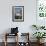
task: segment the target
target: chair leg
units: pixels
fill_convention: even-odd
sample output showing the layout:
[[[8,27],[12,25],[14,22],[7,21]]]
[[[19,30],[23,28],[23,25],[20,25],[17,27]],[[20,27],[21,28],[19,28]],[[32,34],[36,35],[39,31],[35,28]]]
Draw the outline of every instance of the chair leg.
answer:
[[[5,43],[5,46],[7,46],[7,42],[5,41],[4,45]]]

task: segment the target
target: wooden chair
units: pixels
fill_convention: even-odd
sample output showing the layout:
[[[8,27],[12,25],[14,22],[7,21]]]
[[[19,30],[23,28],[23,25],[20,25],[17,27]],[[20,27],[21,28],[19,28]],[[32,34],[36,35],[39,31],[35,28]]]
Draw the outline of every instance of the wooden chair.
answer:
[[[22,43],[22,45],[24,46],[23,44],[25,44],[25,46],[26,46],[30,46],[29,37],[29,33],[21,33],[21,36],[24,40],[23,36],[24,37],[25,35],[26,38],[25,39],[27,39],[25,43],[25,41],[20,43]]]
[[[5,42],[4,40],[5,46],[9,45],[8,44],[7,40],[8,36],[7,38],[8,35],[10,39],[10,36],[17,36],[17,38],[16,45],[14,46],[18,46],[18,33],[16,34],[5,33]],[[16,41],[16,38],[15,39]]]

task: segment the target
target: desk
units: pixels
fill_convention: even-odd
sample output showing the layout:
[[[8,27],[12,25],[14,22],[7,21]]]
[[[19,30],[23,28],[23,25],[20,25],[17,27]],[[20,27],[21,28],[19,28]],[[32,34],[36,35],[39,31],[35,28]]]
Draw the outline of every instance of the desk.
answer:
[[[8,36],[7,38],[8,35],[9,37],[12,36],[17,36],[17,43],[16,41],[17,44],[14,46],[18,46],[18,37],[18,33],[13,34],[7,33],[5,35],[5,46],[7,46],[8,42],[7,41]],[[15,40],[16,40],[16,39],[15,38]]]

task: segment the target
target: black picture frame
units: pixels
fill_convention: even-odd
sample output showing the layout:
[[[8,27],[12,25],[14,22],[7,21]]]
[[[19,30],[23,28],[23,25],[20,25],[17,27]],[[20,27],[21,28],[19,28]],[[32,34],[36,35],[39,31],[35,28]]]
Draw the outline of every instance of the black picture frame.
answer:
[[[24,20],[24,6],[12,6],[12,21],[15,22],[23,22]]]

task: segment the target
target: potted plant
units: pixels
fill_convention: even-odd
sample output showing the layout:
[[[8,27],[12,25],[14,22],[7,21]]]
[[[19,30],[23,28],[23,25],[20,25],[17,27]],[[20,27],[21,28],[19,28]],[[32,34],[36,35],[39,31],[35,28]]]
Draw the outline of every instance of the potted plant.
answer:
[[[42,38],[46,38],[43,36],[46,36],[45,34],[46,34],[45,32],[36,32],[33,34],[37,39],[38,43],[40,43],[40,41]]]

